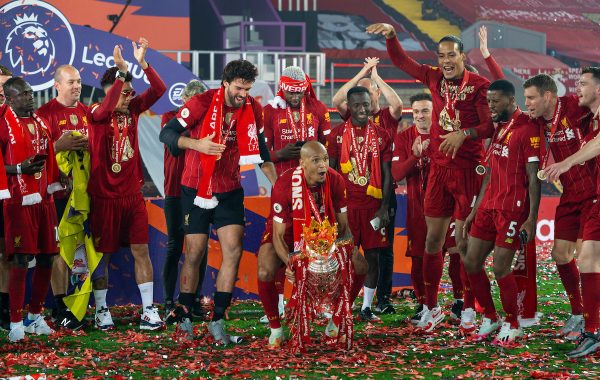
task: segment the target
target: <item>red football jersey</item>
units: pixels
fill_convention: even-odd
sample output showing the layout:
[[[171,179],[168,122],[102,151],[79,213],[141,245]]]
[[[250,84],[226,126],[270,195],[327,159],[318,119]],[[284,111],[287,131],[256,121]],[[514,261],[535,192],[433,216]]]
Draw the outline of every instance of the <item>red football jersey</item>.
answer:
[[[102,103],[93,105],[88,113],[89,131],[89,144],[91,156],[91,170],[88,191],[91,195],[107,198],[118,198],[140,193],[143,182],[143,174],[142,161],[139,150],[138,141],[138,119],[140,114],[150,108],[162,95],[166,90],[166,86],[152,67],[148,67],[145,72],[150,83],[150,87],[140,95],[132,99],[129,104],[127,140],[125,144],[120,173],[114,173],[111,169],[113,163],[115,162],[113,148],[114,131],[113,126],[113,110],[118,100],[123,84],[119,79],[115,81]],[[124,131],[120,127],[119,134]]]
[[[288,109],[273,108],[270,104],[264,107],[264,134],[266,143],[269,150],[278,175],[279,176],[288,169],[297,167],[300,160],[277,161],[273,152],[279,150],[289,144],[298,141],[288,118]],[[304,132],[300,131],[300,120],[296,121],[296,126],[298,138],[305,136],[304,141],[308,141],[317,140],[324,144],[326,143],[326,136],[330,133],[331,127],[329,114],[325,105],[319,101],[315,102],[311,100],[306,102],[306,110],[305,112],[306,124]],[[298,109],[294,109],[294,119],[298,113]]]
[[[555,162],[559,162],[577,152],[583,144],[584,136],[588,134],[589,120],[586,116],[590,113],[588,108],[578,106],[578,97],[574,95],[559,97],[557,105],[560,109],[557,119],[558,123],[555,133],[552,135],[552,120],[548,121],[541,117],[535,119],[536,124],[545,129],[545,135]],[[563,188],[563,193],[561,197],[561,202],[579,202],[589,198],[595,197],[595,171],[594,164],[591,160],[582,165],[576,165],[559,177]]]
[[[71,107],[65,106],[55,98],[39,108],[36,112],[39,115],[48,120],[48,128],[50,129],[51,137],[54,142],[66,131],[77,131],[86,137],[88,134],[88,119],[87,117],[88,107],[81,102],[77,102],[76,106]],[[63,199],[68,197],[69,192],[66,190],[53,193],[54,199]]]
[[[584,144],[590,141],[596,137],[600,131],[600,120],[597,118],[590,118],[587,123],[587,130],[588,132],[584,138]],[[590,160],[585,164],[593,163],[594,167],[594,173],[597,173],[600,169],[600,154],[593,159],[594,160]],[[595,194],[600,194],[600,177],[596,177]]]
[[[431,92],[433,105],[430,149],[432,162],[445,167],[462,168],[474,168],[481,159],[483,152],[482,138],[489,137],[493,131],[493,126],[489,109],[486,98],[487,90],[490,83],[486,78],[474,73],[468,73],[469,78],[456,104],[461,129],[476,128],[481,138],[476,140],[467,139],[459,149],[455,159],[448,157],[438,150],[442,140],[440,136],[448,133],[439,124],[440,115],[445,105],[443,86],[444,79],[441,68],[420,64],[406,54],[402,48],[397,38],[386,39],[388,53],[393,63],[402,70],[427,86]],[[450,92],[455,94],[461,84],[462,78],[449,81]]]
[[[417,127],[413,125],[409,128],[396,135],[394,146],[392,162],[392,174],[395,181],[399,181],[406,177],[407,189],[407,223],[410,232],[410,225],[420,221],[424,224],[424,213],[423,204],[427,179],[429,171],[429,163],[428,150],[424,151],[420,159],[414,156],[412,150],[413,143],[419,135],[422,141],[429,139],[430,134],[420,134]]]
[[[181,182],[182,174],[185,162],[185,152],[181,152],[177,157],[173,156],[165,145],[164,152],[164,192],[165,196],[180,197],[181,195]],[[172,110],[174,111],[169,111],[163,114],[161,118],[161,128],[165,126],[170,120],[176,117],[178,110]]]
[[[492,145],[488,164],[490,172],[490,178],[480,207],[484,208],[514,212],[521,212],[529,208],[528,178],[526,168],[527,163],[540,161],[540,138],[539,129],[526,114],[517,109],[518,115],[514,115],[515,119],[514,123],[508,132],[504,133],[503,129],[510,123],[499,123],[491,143]]]
[[[270,217],[273,221],[286,224],[285,241],[291,251],[293,248],[293,224],[292,193],[291,195],[293,170],[288,170],[278,178],[273,188],[271,196],[271,208]],[[343,178],[333,169],[329,167],[326,181],[330,181],[330,194],[335,214],[347,212],[347,205],[346,190]],[[323,207],[322,190],[322,184],[309,188],[320,211],[322,218],[325,215]],[[308,204],[303,207],[310,207]]]
[[[354,209],[379,208],[382,201],[366,194],[368,184],[364,186],[360,186],[349,179],[350,175],[355,176],[355,178],[358,174],[355,168],[349,173],[341,174],[344,179],[346,188],[348,189],[348,197],[350,202],[350,206]],[[327,147],[330,158],[338,159],[338,164],[341,157],[344,128],[345,122],[333,128],[330,134]],[[375,125],[375,135],[378,143],[381,163],[386,162],[391,162],[392,157],[390,135],[379,125]],[[365,145],[366,127],[357,127],[353,126],[356,135],[358,146]],[[370,169],[372,157],[372,151],[370,146],[367,157],[367,179],[370,179]],[[350,157],[355,158],[353,151],[352,144],[350,144]]]
[[[41,148],[37,154],[48,154],[48,144],[52,143],[49,130],[44,133],[40,124],[32,117],[17,117],[25,136],[29,137],[33,146]],[[9,162],[11,153],[7,148],[11,140],[8,127],[2,113],[0,113],[0,146],[5,162]],[[7,174],[8,184],[8,188],[12,198],[3,200],[9,204],[22,204],[22,197],[19,190],[20,186],[16,175]],[[48,161],[41,172],[42,176],[37,181],[42,200],[49,200],[53,199],[51,194],[47,192],[48,183],[47,172]],[[40,117],[44,123],[48,126],[47,121],[42,117]],[[36,135],[39,135],[39,141],[36,140]],[[38,132],[34,132],[37,127]]]
[[[212,178],[212,192],[219,193],[232,191],[241,187],[241,179],[239,163],[240,158],[235,129],[230,127],[227,121],[238,109],[224,105],[223,114],[225,118],[223,122],[222,133],[223,137],[227,136],[225,142],[226,147],[220,158],[216,162]],[[177,115],[178,120],[190,133],[190,138],[199,139],[201,131],[203,119],[217,89],[211,89],[204,93],[196,95],[189,100],[179,111]],[[185,164],[182,176],[182,185],[197,189],[202,170],[200,164],[200,153],[194,150],[187,150],[185,156]],[[254,98],[249,97],[253,109],[257,131],[263,129],[262,106]]]

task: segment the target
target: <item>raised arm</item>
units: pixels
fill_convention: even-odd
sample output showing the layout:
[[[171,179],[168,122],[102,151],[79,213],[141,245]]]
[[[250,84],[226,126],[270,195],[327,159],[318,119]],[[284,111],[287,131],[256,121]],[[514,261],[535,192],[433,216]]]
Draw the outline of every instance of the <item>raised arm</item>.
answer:
[[[132,44],[134,56],[144,71],[150,84],[150,87],[144,91],[141,95],[131,100],[131,107],[140,113],[145,111],[151,107],[166,91],[166,86],[154,69],[148,65],[145,59],[146,52],[148,47],[148,41],[142,37],[139,40],[139,46],[132,40]]]
[[[600,155],[600,133],[596,137],[586,144],[577,152],[560,162],[553,164],[544,169],[549,181],[555,181],[559,179],[559,176],[569,170],[573,166],[587,161],[599,155]]]
[[[369,57],[365,59],[363,68],[349,81],[342,86],[336,93],[332,99],[333,106],[338,109],[339,113],[344,117],[347,112],[346,93],[352,88],[356,86],[359,80],[368,76],[372,68],[374,68],[379,62],[379,58],[371,58]]]
[[[125,77],[118,77],[108,90],[104,99],[99,105],[92,108],[91,113],[92,120],[97,122],[105,120],[110,117],[118,102],[125,79]],[[121,50],[117,44],[114,48],[113,53],[115,64],[120,72],[124,73],[128,72],[127,65],[122,57]]]
[[[386,45],[389,56],[395,66],[396,66],[414,78],[426,83],[426,78],[427,66],[419,63],[410,57],[402,47],[397,37],[395,29],[392,25],[383,23],[378,23],[367,26],[366,32],[372,34],[382,34],[386,39]]]
[[[378,86],[381,90],[381,92],[389,105],[390,113],[394,119],[398,120],[402,117],[402,112],[403,104],[401,99],[398,95],[378,74],[376,66],[371,69],[371,78]]]
[[[480,50],[488,68],[491,73],[494,80],[503,79],[505,78],[504,73],[495,60],[491,55],[488,49],[487,38],[487,29],[485,25],[482,25],[479,30]]]

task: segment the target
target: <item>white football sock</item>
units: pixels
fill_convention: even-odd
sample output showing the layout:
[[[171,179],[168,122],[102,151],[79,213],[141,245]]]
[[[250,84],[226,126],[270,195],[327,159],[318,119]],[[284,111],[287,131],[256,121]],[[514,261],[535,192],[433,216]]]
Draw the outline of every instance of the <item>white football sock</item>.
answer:
[[[138,284],[138,287],[140,291],[142,301],[143,309],[144,309],[149,306],[152,306],[153,302],[153,282],[145,282],[147,283]]]
[[[371,288],[364,286],[363,289],[363,304],[361,310],[365,310],[368,306],[370,309],[376,290],[376,288]]]

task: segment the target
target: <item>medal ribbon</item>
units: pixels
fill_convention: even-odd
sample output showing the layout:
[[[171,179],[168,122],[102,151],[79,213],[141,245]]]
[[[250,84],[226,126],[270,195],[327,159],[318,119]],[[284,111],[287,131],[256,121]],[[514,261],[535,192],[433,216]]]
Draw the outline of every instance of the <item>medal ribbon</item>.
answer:
[[[371,142],[372,138],[373,131],[369,122],[367,125],[367,129],[365,133],[365,140],[362,151],[358,149],[357,141],[354,130],[354,126],[351,126],[350,129],[352,146],[354,153],[354,157],[357,163],[357,167],[358,175],[366,177],[367,164],[368,152],[368,147]]]
[[[469,71],[465,69],[462,81],[456,92],[453,97],[450,91],[450,85],[448,81],[444,79],[445,88],[444,90],[445,104],[445,108],[448,114],[453,121],[456,117],[455,107],[460,95],[466,86],[468,82],[469,78]]]
[[[550,133],[550,137],[546,140],[546,127],[542,126],[540,133],[540,154],[542,158],[540,165],[540,170],[543,170],[546,166],[549,156],[550,152],[549,147],[550,142],[553,138],[558,129],[558,123],[562,106],[560,98],[558,100],[554,115],[552,121]]]
[[[315,200],[310,189],[306,188],[307,193],[308,201],[309,199],[310,208],[314,217],[318,223],[322,223],[322,219],[318,208]],[[325,202],[325,201],[323,196],[322,195],[323,203]]]
[[[305,102],[304,97],[301,101],[299,115],[300,113],[299,122],[300,126],[297,129],[297,125],[294,119],[292,111],[290,106],[286,107],[287,117],[290,123],[294,137],[296,141],[305,141],[306,137],[305,106]]]
[[[518,108],[513,114],[500,135],[495,135],[495,137],[491,140],[486,152],[484,159],[480,161],[480,165],[484,166],[484,167],[488,165],[491,155],[493,151],[493,147],[495,142],[500,143],[504,140],[508,133],[511,129],[516,119],[521,113],[520,109]]]

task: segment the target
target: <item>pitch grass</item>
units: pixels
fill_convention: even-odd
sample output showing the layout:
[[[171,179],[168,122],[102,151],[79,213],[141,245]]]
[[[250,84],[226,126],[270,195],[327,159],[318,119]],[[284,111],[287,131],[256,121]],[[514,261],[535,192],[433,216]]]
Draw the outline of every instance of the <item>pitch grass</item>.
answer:
[[[191,343],[179,341],[173,326],[169,327],[166,331],[143,333],[137,328],[139,317],[136,307],[112,308],[117,324],[117,331],[103,333],[89,327],[84,335],[56,334],[50,337],[34,337],[21,344],[10,344],[5,336],[0,339],[0,377],[44,373],[50,378],[214,378],[218,377],[251,378],[389,378],[563,378],[578,377],[588,379],[600,377],[600,355],[578,360],[568,360],[565,354],[575,346],[553,336],[568,315],[569,307],[553,264],[546,259],[541,262],[538,279],[539,309],[544,314],[540,325],[526,330],[527,337],[516,348],[502,349],[488,344],[476,343],[460,338],[455,325],[445,324],[432,335],[418,335],[406,321],[412,314],[414,306],[411,299],[394,299],[397,315],[384,315],[380,324],[355,323],[355,349],[348,353],[321,347],[318,342],[324,322],[314,328],[314,343],[304,355],[294,355],[285,350],[271,351],[264,350],[269,329],[257,321],[263,313],[258,302],[241,302],[234,305],[229,312],[229,330],[246,337],[246,343],[232,348],[214,347],[207,336],[205,322],[197,323],[198,338]],[[449,311],[452,296],[448,282],[443,282],[441,301]],[[498,299],[497,288],[493,282],[494,298]]]

